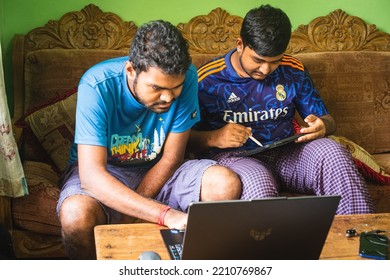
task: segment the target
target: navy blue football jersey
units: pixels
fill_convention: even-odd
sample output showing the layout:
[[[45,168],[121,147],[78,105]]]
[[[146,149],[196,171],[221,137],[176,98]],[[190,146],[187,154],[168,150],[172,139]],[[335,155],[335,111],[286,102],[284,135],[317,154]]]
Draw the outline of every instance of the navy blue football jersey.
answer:
[[[251,128],[254,137],[264,144],[270,143],[292,135],[294,131],[293,120],[297,110],[303,119],[311,113],[319,117],[328,114],[327,110],[313,83],[312,79],[302,63],[297,59],[289,55],[284,55],[278,68],[263,80],[258,80],[240,77],[232,67],[230,58],[235,49],[225,55],[207,63],[198,69],[199,96],[201,115],[201,121],[195,125],[194,130],[215,130],[231,122],[238,123]],[[248,141],[242,149],[251,149],[257,146],[253,141]]]

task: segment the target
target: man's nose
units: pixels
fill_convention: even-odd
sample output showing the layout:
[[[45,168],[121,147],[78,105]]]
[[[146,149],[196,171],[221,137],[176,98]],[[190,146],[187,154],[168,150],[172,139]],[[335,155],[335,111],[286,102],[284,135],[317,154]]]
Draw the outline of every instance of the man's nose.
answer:
[[[165,92],[164,90],[160,96],[160,100],[161,100],[165,102],[170,103],[174,98],[174,97],[173,93],[169,90],[165,90]]]
[[[260,72],[266,75],[268,75],[271,71],[271,67],[269,63],[263,62],[265,63],[262,63],[259,69],[260,69]]]

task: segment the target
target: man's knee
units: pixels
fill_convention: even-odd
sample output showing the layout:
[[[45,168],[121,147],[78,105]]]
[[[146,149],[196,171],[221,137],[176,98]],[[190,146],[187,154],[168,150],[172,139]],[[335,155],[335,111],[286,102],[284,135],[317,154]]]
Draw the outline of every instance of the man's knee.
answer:
[[[93,228],[95,225],[105,223],[106,218],[103,210],[99,203],[93,198],[88,196],[82,195],[74,195],[65,199],[61,205],[59,217],[62,229],[65,230],[78,230],[82,229],[85,230]]]
[[[239,177],[235,172],[228,168],[222,166],[216,165],[208,168],[205,172],[202,179],[202,183],[201,198],[202,201],[219,200],[239,199],[241,195],[242,191],[242,185],[241,181]]]
[[[65,199],[62,204],[60,210],[60,219],[62,230],[62,236],[64,247],[70,259],[96,259],[94,240],[94,235],[93,231],[95,226],[106,222],[106,217],[104,211],[98,202],[94,199],[88,196],[82,195],[74,195]]]

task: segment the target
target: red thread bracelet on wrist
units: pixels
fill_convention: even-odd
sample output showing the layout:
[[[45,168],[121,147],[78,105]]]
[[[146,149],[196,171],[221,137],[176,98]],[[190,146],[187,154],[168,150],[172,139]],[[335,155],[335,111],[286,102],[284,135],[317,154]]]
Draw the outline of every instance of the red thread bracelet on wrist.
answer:
[[[169,206],[164,207],[161,211],[160,211],[158,219],[158,225],[163,226],[164,224],[164,219],[166,215],[166,213],[172,208]]]

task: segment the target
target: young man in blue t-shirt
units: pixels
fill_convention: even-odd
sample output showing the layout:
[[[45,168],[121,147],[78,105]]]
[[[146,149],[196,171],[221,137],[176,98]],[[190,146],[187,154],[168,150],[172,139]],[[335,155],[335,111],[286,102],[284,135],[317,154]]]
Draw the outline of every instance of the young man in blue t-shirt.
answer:
[[[337,214],[372,213],[373,206],[364,181],[356,168],[349,152],[334,141],[324,137],[335,132],[336,126],[334,120],[327,110],[312,81],[304,65],[297,59],[284,53],[290,40],[291,32],[291,24],[287,15],[282,10],[266,5],[248,11],[244,19],[236,48],[225,55],[207,63],[198,69],[199,95],[201,120],[192,130],[189,143],[191,149],[200,150],[220,164],[229,167],[239,175],[243,184],[242,199],[248,199],[278,196],[281,190],[306,194],[327,195],[342,195]],[[292,143],[248,157],[237,156],[237,150],[248,150],[257,147],[256,140],[265,145],[292,135],[295,133],[294,116],[297,111],[308,126],[299,129],[299,133],[305,134]]]
[[[187,209],[190,203],[196,201],[238,199],[241,194],[241,182],[236,174],[228,168],[218,165],[212,160],[194,160],[184,161],[184,155],[191,127],[199,120],[199,107],[197,95],[197,72],[191,62],[186,41],[174,26],[164,21],[153,21],[138,28],[132,43],[128,57],[113,58],[95,65],[84,74],[79,83],[76,116],[76,131],[69,164],[61,180],[62,188],[57,210],[61,224],[65,248],[70,258],[85,259],[95,258],[95,253],[93,229],[96,225],[108,223],[126,223],[134,217],[167,226],[171,228],[185,229],[187,220]]]

